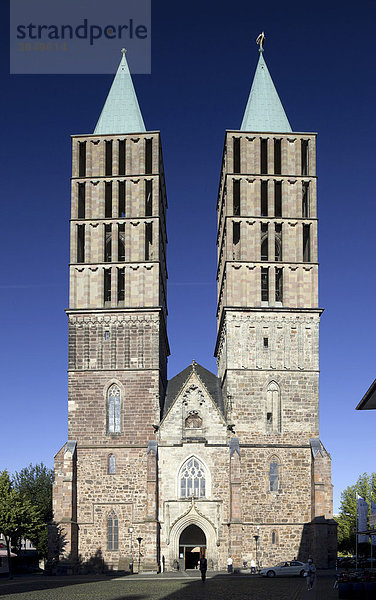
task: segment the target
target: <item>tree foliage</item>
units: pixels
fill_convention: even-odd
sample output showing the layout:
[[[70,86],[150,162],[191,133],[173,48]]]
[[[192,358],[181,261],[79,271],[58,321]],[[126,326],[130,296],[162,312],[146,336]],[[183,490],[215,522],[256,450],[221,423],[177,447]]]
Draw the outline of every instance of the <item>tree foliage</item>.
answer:
[[[42,526],[42,521],[40,513],[38,509],[30,500],[23,498],[12,482],[8,472],[5,470],[0,473],[0,531],[3,535],[6,543],[7,548],[9,569],[11,569],[10,553],[11,543],[12,539],[24,537],[30,539],[35,538]]]
[[[355,531],[356,525],[356,494],[359,494],[368,504],[370,514],[371,498],[376,504],[376,473],[369,474],[365,473],[360,476],[355,484],[347,487],[341,494],[340,512],[337,518],[338,528],[338,549],[343,552],[355,554],[356,544]]]
[[[31,464],[20,471],[15,473],[13,477],[13,484],[23,500],[27,500],[37,507],[40,514],[43,526],[29,538],[42,557],[47,558],[48,550],[48,524],[52,519],[53,514],[52,509],[52,495],[53,471],[49,469],[42,463],[34,466]]]

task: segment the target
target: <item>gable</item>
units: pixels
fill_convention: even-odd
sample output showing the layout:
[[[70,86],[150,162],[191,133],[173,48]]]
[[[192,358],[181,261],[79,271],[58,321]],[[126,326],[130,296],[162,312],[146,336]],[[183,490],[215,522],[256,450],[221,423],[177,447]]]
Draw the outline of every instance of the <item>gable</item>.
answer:
[[[162,420],[163,420],[180,394],[187,384],[192,375],[195,374],[199,380],[198,382],[208,394],[218,410],[224,417],[224,404],[222,396],[222,392],[219,378],[203,367],[193,361],[194,362],[170,380],[168,381],[165,400],[163,410]]]
[[[178,384],[184,382],[177,392],[177,381],[174,382],[174,393],[169,396],[168,401],[165,405],[165,412],[160,425],[160,441],[167,441],[171,443],[192,442],[207,442],[217,440],[223,442],[227,434],[227,424],[217,395],[213,397],[195,369],[183,371],[178,378]]]

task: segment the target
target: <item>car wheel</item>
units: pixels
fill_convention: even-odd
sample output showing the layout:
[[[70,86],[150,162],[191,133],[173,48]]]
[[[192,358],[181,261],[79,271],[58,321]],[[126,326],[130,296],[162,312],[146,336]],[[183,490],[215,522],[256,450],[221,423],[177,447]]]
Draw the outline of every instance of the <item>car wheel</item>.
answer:
[[[300,577],[304,577],[305,570],[304,569],[300,571]]]
[[[275,577],[275,575],[276,575],[274,571],[270,570],[267,573],[267,577]]]

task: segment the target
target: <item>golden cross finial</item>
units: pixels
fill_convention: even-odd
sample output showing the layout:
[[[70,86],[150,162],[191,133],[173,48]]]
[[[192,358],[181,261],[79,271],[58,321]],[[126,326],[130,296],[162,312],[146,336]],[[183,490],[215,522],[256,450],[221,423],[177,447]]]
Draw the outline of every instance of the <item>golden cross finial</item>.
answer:
[[[266,37],[264,32],[263,32],[259,34],[256,40],[256,43],[260,46],[259,51],[261,52],[263,51],[263,47]]]

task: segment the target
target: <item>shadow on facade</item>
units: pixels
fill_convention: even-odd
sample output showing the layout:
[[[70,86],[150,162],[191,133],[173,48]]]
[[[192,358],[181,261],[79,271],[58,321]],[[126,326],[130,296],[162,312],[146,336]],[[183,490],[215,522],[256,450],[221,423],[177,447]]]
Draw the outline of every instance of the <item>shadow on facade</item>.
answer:
[[[304,562],[311,556],[318,568],[334,568],[336,563],[337,555],[337,523],[332,519],[327,519],[323,517],[317,517],[310,522],[305,524],[303,528],[297,560]]]
[[[47,574],[57,574],[58,568],[60,564],[60,557],[64,555],[66,547],[68,543],[66,538],[66,534],[63,531],[62,527],[58,525],[54,520],[48,524],[48,560],[45,568]]]

